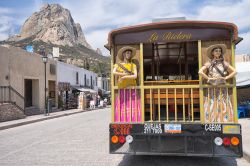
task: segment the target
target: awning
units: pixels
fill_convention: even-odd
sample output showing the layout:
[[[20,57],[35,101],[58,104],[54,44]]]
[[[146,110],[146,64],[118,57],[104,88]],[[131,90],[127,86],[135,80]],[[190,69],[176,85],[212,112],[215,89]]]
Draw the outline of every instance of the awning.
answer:
[[[250,85],[250,63],[249,61],[247,62],[240,62],[236,63],[236,69],[237,73],[236,78],[236,86],[240,87],[241,86],[245,86]]]
[[[111,91],[107,91],[103,94],[110,95],[111,93]]]
[[[98,90],[102,92],[104,94],[110,94],[111,92],[112,91],[108,91],[104,89],[99,88]]]
[[[80,87],[77,87],[73,86],[73,88],[78,90],[82,92],[88,93],[92,93],[93,94],[98,92],[92,89]]]

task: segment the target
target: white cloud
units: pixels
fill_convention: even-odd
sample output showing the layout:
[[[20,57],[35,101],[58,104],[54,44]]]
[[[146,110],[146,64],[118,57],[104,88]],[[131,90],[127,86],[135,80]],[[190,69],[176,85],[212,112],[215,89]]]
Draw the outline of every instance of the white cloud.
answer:
[[[240,29],[249,29],[250,27],[250,17],[249,13],[250,1],[248,0],[243,0],[241,1],[237,1],[230,3],[226,3],[226,1],[222,1],[221,3],[216,3],[210,4],[201,8],[196,19],[203,20],[208,20],[223,21],[232,22],[236,24]]]
[[[133,1],[135,0],[120,1],[108,0],[102,1],[104,0],[97,0],[95,1],[90,0],[86,1],[74,1],[74,3],[70,3],[69,1],[65,1],[61,4],[70,10],[73,17],[76,22],[78,22],[89,29],[96,27],[113,26],[117,27],[129,25],[134,24],[138,24],[138,23],[146,20],[151,21],[152,18],[159,16],[165,16],[169,13],[177,13],[179,8],[178,1],[167,0],[163,1],[155,0],[148,0],[150,1],[141,0]]]
[[[16,11],[16,14],[18,18],[16,20],[15,18],[15,23],[13,23],[17,26],[21,27],[24,23],[34,12],[38,12],[40,9],[45,3],[44,4],[43,0],[34,0],[31,2],[32,4],[21,8],[23,9],[21,10]]]
[[[43,1],[44,0],[34,0],[33,3],[33,8],[32,6],[33,10],[37,11],[41,9],[40,8],[45,4]]]
[[[63,1],[62,6],[70,10],[73,18],[76,22],[80,23],[87,40],[91,45],[94,49],[99,48],[101,49],[104,55],[109,54],[103,46],[107,41],[108,33],[113,29],[136,24],[147,23],[151,22],[153,18],[165,17],[172,13],[183,16],[180,11],[179,6],[179,0],[177,1],[167,0],[163,1],[155,0],[147,0],[149,1],[141,0],[136,1],[132,0],[123,1],[105,0],[106,1],[100,0],[93,1],[91,0],[85,1],[74,1],[74,3],[70,3],[69,1]]]
[[[1,33],[0,31],[0,40],[4,40],[8,38],[8,34],[6,33]]]
[[[199,3],[194,0],[149,0],[122,0],[118,1],[112,0],[76,0],[72,1],[66,0],[61,0],[60,3],[63,7],[69,9],[76,23],[80,23],[87,40],[92,45],[93,49],[100,48],[104,55],[109,54],[103,46],[107,41],[108,34],[112,29],[144,23],[149,23],[154,18],[174,17],[179,16],[184,16],[188,19],[195,20],[209,20],[233,22],[237,25],[241,34],[244,38],[243,42],[239,44],[237,51],[242,52],[246,51],[250,53],[250,47],[248,49],[250,25],[250,14],[248,14],[250,4],[250,0],[243,0],[239,1],[229,0],[210,0],[199,2]],[[44,0],[34,0],[32,5],[21,11],[17,11],[12,9],[2,8],[0,6],[0,16],[5,16],[14,11],[20,15],[18,19],[10,20],[12,24],[21,26],[24,22],[33,12],[38,11],[44,3]],[[6,23],[0,18],[0,39],[6,37]]]
[[[66,1],[62,2],[62,6],[69,9],[75,22],[79,22],[81,25],[88,42],[91,44],[94,49],[101,48],[102,52],[105,52],[103,45],[107,43],[107,33],[113,29],[131,25],[151,22],[152,18],[185,16],[187,19],[198,20],[203,20],[226,21],[235,23],[239,28],[239,30],[246,30],[250,29],[250,16],[248,12],[250,4],[250,0],[234,1],[219,0],[215,1],[208,1],[198,8],[196,12],[192,13],[187,13],[188,10],[181,10],[184,8],[193,6],[194,10],[196,5],[194,1],[185,2],[184,7],[181,0],[176,1],[168,0],[163,1],[155,0],[136,0],[138,1],[130,0],[124,1],[104,0],[106,1],[101,0],[91,1],[93,0],[81,1],[80,0],[73,3]],[[239,45],[239,51],[242,49]]]
[[[104,29],[100,30],[92,31],[92,32],[85,35],[86,39],[93,48],[94,49],[96,50],[96,48],[100,48],[101,50],[103,55],[105,56],[109,55],[109,51],[105,48],[104,49],[104,45],[108,43],[107,38],[108,38],[108,34],[110,30],[108,29]],[[92,40],[89,40],[90,39]]]
[[[13,12],[11,9],[7,8],[0,7],[0,15],[5,14],[9,14]]]
[[[237,45],[236,54],[250,53],[250,15],[249,13],[250,1],[248,0],[237,1],[229,3],[228,1],[223,1],[223,0],[216,3],[210,4],[202,8],[201,7],[199,12],[198,13],[197,17],[193,17],[196,19],[201,20],[207,20],[222,21],[231,22],[237,25],[239,32],[244,31],[242,32],[246,32],[238,35],[244,38],[244,40]]]
[[[243,54],[250,53],[250,30],[249,32],[241,34],[238,35],[243,38],[243,42],[242,40],[236,47],[236,54]]]
[[[13,20],[14,20],[13,18],[5,15],[1,13],[0,14],[0,40],[4,40],[8,38],[8,36],[14,32]]]
[[[12,9],[0,7],[0,40],[4,40],[8,38],[9,34],[13,32],[14,30],[12,23],[15,20],[13,19],[14,18],[7,16],[13,12]]]
[[[0,40],[4,40],[8,38],[10,35],[14,35],[16,33],[14,29],[18,27],[18,30],[22,26],[27,18],[31,16],[32,13],[39,10],[44,3],[43,4],[43,0],[33,0],[29,6],[22,7],[22,10],[18,9],[20,7],[18,6],[14,8],[6,8],[0,7]]]

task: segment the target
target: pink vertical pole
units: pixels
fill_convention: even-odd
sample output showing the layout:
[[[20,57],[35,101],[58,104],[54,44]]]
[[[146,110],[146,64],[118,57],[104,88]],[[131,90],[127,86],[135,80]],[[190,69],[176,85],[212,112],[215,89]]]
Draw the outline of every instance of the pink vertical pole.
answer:
[[[136,122],[136,114],[135,116],[136,112],[136,106],[135,95],[135,91],[137,90],[133,89],[132,88],[131,93],[132,107],[132,122]]]
[[[134,95],[138,96],[137,97],[137,121],[140,122],[141,122],[141,106],[140,97],[140,93]]]
[[[126,113],[126,117],[125,121],[128,122],[130,121],[130,96],[129,89],[125,89],[125,103],[126,109],[125,107]]]
[[[125,91],[126,90],[122,89],[120,91],[120,112],[121,122],[125,122],[124,110],[125,104],[124,100],[125,98]]]

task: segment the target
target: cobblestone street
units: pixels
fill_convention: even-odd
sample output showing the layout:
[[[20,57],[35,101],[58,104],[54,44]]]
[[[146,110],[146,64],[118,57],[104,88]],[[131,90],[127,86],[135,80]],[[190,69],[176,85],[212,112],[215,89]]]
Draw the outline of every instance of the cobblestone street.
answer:
[[[0,131],[0,165],[18,166],[23,165],[27,166],[36,165],[59,165],[90,166],[94,165],[107,166],[117,165],[121,166],[132,165],[140,166],[161,165],[189,165],[195,166],[201,165],[207,166],[211,165],[230,166],[246,166],[250,164],[243,159],[225,158],[200,158],[176,157],[154,156],[140,156],[118,155],[111,155],[108,151],[108,125],[110,121],[110,108],[97,110],[73,115],[35,123]]]

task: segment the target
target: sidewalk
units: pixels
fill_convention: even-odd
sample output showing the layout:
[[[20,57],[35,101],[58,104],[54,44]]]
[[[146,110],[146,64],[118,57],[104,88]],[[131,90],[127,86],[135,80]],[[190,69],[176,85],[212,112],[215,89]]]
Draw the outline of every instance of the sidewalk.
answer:
[[[46,116],[43,114],[31,116],[28,116],[23,119],[9,121],[5,122],[1,122],[0,125],[0,130],[2,130],[15,127],[24,125],[37,122],[46,120],[51,119],[57,118],[59,117],[66,116],[74,114],[86,112],[90,111],[92,110],[86,110],[74,109],[70,109],[72,110],[68,110],[55,112],[50,113],[48,116]]]
[[[244,119],[239,119],[238,121],[241,125],[242,129],[242,133],[243,149],[243,156],[249,163],[250,161],[250,118],[242,118]]]

